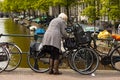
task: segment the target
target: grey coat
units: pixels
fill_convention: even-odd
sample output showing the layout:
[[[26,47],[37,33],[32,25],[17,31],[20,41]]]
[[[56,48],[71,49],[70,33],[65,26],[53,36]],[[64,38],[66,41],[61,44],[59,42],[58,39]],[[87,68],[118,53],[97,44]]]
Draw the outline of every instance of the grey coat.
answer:
[[[68,37],[67,36],[67,32],[66,34],[65,28],[67,27],[65,21],[61,18],[56,18],[52,20],[49,25],[48,28],[45,33],[43,39],[42,44],[45,45],[50,45],[55,47],[59,49],[60,51],[61,49],[61,42],[62,38]]]

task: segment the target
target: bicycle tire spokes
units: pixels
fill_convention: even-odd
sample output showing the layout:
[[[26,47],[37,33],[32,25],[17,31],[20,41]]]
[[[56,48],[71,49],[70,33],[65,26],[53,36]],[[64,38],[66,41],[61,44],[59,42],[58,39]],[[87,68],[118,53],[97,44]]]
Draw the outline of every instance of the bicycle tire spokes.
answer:
[[[73,65],[73,57],[76,51],[70,51],[69,55],[67,57],[68,64],[71,69],[76,71]]]
[[[88,51],[85,52],[84,50],[79,51],[78,53],[80,53],[76,55],[76,62],[79,62],[79,63],[76,63],[79,68],[84,71],[85,70],[89,69],[91,64],[92,64],[92,61],[94,61],[92,60],[92,55],[88,53]],[[91,63],[91,64],[88,64],[88,63]],[[83,68],[80,68],[80,67],[83,67]],[[91,58],[91,60],[89,60]],[[82,63],[81,65],[80,63]],[[88,56],[87,56],[88,55]],[[79,61],[80,61],[80,62]]]
[[[22,59],[22,51],[21,50],[16,44],[12,43],[8,43],[6,44],[7,46],[7,51],[9,54],[10,59],[8,67],[4,70],[6,71],[12,71],[16,69],[20,64]]]
[[[97,69],[99,62],[98,56],[96,54],[92,49],[87,48],[83,48],[81,49],[77,52],[75,54],[73,58],[73,64],[77,72],[81,73],[82,74],[91,74],[92,73]]]
[[[40,73],[41,73],[45,72],[49,70],[49,54],[46,54],[46,53],[42,55],[38,55],[38,53],[34,53],[34,58],[32,55],[32,58],[30,54],[29,53],[27,59],[29,67],[34,71]]]

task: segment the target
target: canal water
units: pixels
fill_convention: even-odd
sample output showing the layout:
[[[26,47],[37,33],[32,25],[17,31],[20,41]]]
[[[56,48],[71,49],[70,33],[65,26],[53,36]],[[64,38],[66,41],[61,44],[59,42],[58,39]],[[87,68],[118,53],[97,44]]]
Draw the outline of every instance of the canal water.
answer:
[[[17,34],[30,35],[30,31],[25,27],[17,23],[16,23],[11,19],[4,18],[0,18],[0,34]],[[5,36],[1,36],[0,41],[1,42],[13,42],[19,46],[23,53],[24,52],[28,52],[29,51],[30,41],[31,43],[31,38],[29,37],[19,37]],[[27,53],[24,53],[22,56],[22,61],[19,67],[28,67],[27,60]]]

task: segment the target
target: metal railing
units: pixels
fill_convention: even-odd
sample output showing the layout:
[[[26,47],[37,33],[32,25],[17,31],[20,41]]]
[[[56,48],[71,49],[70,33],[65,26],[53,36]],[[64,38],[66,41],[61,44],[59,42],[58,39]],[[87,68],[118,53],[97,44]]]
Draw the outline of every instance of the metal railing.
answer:
[[[34,41],[35,40],[39,38],[42,38],[43,36],[43,34],[35,35],[31,35],[19,34],[0,34],[0,38],[1,36],[5,36],[18,37],[34,37]]]
[[[0,37],[4,36],[7,37],[5,36],[9,37],[7,36],[14,37],[33,37],[36,42],[38,39],[39,38],[43,38],[43,34],[35,35],[31,35],[19,34],[0,34]],[[27,52],[21,52],[24,53],[29,53]],[[18,47],[19,47],[19,46],[18,45]]]

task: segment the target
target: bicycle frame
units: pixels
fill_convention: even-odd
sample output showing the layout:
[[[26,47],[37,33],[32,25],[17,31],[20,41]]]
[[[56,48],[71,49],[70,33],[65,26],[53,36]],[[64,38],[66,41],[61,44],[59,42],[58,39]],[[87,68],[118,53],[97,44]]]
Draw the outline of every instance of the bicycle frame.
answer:
[[[117,41],[114,39],[106,40],[108,39],[99,39],[97,40],[102,40],[107,41],[105,40],[110,41],[112,41],[109,47],[110,47],[108,50],[108,52],[103,52],[97,49],[98,48],[94,49],[98,55],[101,59],[100,62],[101,60],[102,65],[106,65],[111,64],[111,59],[110,55],[111,57],[111,53],[117,46]],[[97,47],[98,47],[98,46],[97,45]]]
[[[4,71],[8,66],[10,60],[8,51],[7,47],[5,43],[1,44],[0,43],[0,48],[1,46],[0,51],[0,64],[1,64],[3,65],[0,65],[0,72]],[[4,63],[5,64],[3,64],[3,63]]]

